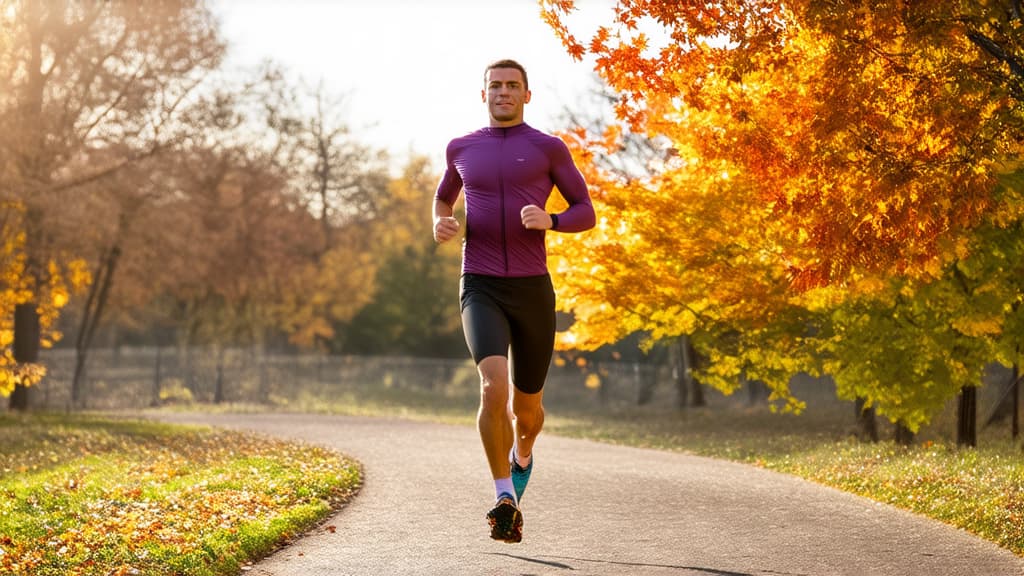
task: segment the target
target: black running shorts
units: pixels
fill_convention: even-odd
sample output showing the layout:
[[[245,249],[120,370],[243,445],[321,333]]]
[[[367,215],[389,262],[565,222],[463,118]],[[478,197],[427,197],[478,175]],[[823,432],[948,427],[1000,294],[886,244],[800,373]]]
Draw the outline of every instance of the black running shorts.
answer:
[[[488,356],[503,356],[510,358],[512,382],[517,389],[526,393],[537,393],[543,388],[553,351],[555,328],[555,296],[549,275],[509,278],[464,273],[461,280],[460,294],[462,323],[468,347],[477,365]]]

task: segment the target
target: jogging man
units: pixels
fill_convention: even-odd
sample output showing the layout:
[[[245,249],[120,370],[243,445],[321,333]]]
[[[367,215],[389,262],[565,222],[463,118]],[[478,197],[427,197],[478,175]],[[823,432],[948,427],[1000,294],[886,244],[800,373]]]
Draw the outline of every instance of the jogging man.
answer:
[[[595,226],[595,216],[586,185],[564,142],[524,124],[522,111],[531,98],[525,69],[514,60],[501,60],[486,66],[481,96],[489,111],[489,126],[450,141],[446,151],[446,170],[437,188],[433,205],[434,239],[441,243],[455,238],[461,225],[453,216],[453,207],[461,191],[465,191],[466,219],[460,297],[464,335],[481,377],[481,401],[477,419],[479,433],[495,485],[496,502],[487,515],[493,539],[509,542],[521,542],[523,521],[519,504],[533,468],[533,446],[544,422],[543,388],[552,355],[555,330],[555,298],[546,263],[545,231],[580,232]],[[549,214],[543,209],[555,185],[570,207],[560,214]]]

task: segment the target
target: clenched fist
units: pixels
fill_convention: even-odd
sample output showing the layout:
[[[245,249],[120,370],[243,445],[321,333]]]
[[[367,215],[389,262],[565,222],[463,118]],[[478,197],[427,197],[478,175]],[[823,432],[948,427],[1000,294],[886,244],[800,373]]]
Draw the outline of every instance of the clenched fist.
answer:
[[[460,224],[458,220],[454,217],[437,217],[434,221],[434,238],[436,242],[441,243],[445,242],[455,237],[459,230]]]
[[[522,208],[521,213],[521,221],[526,229],[546,230],[552,228],[552,220],[549,214],[541,208],[535,205],[527,205]]]

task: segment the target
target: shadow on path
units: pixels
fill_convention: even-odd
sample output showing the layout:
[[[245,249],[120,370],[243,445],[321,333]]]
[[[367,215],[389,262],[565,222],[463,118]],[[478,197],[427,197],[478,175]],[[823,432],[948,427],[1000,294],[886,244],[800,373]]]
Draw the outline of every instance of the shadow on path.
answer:
[[[496,556],[502,556],[528,562],[540,564],[556,568],[572,571],[576,569],[569,565],[551,561],[547,561],[529,557],[505,553],[495,553],[489,552],[484,554]]]
[[[501,556],[571,571],[576,570],[572,566],[559,562],[539,558],[552,558],[572,561],[624,566],[662,568],[682,570],[702,573],[712,576],[756,576],[752,574],[700,567],[633,562],[569,557],[553,556],[528,557],[514,554],[489,552],[488,555]]]

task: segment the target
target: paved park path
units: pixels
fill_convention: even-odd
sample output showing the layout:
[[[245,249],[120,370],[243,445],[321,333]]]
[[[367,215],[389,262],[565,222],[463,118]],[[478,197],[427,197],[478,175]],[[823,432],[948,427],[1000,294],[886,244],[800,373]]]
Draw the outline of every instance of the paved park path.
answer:
[[[803,480],[746,465],[680,454],[615,446],[543,435],[536,446],[536,469],[523,501],[524,539],[519,545],[490,541],[484,516],[494,493],[474,428],[374,418],[283,414],[265,415],[165,415],[159,417],[169,421],[211,424],[326,445],[364,463],[365,484],[358,496],[327,523],[246,572],[260,576],[538,575],[805,576],[1024,576],[1024,558],[949,526]]]

